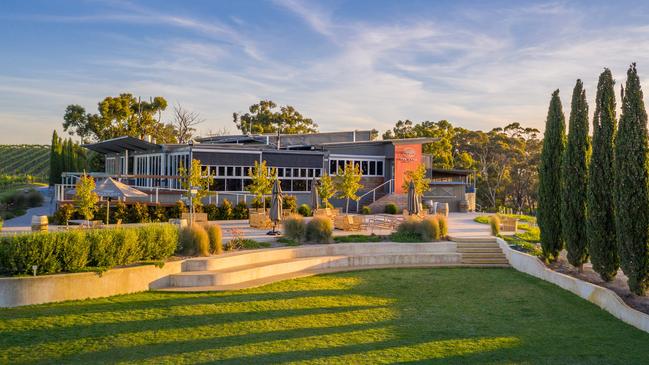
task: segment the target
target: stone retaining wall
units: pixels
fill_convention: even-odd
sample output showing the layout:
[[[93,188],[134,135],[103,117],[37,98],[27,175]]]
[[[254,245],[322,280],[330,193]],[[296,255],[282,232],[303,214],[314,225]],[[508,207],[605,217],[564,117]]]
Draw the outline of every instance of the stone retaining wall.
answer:
[[[636,310],[628,306],[616,293],[611,290],[549,269],[536,257],[514,250],[503,240],[498,237],[497,241],[505,254],[511,266],[520,271],[554,284],[579,296],[595,304],[613,315],[624,322],[644,331],[649,333],[649,315]]]

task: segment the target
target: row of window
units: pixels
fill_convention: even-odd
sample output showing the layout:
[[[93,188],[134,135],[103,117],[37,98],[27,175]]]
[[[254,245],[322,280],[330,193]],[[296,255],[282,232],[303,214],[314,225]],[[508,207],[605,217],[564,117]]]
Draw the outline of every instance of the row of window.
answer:
[[[251,178],[214,178],[210,184],[209,188],[211,191],[224,192],[242,192],[247,191],[247,187],[251,182]],[[311,189],[312,180],[306,179],[280,179],[280,184],[283,192],[303,192],[310,191]]]
[[[220,177],[248,177],[251,166],[209,166],[203,165],[201,167],[203,176]],[[318,168],[284,168],[280,167],[276,168],[268,168],[271,169],[277,169],[277,177],[296,178],[307,178],[320,177],[322,169]]]
[[[359,167],[363,176],[384,176],[384,161],[380,160],[357,160],[329,159],[329,175],[336,175],[338,170],[343,170],[345,166],[351,163]]]

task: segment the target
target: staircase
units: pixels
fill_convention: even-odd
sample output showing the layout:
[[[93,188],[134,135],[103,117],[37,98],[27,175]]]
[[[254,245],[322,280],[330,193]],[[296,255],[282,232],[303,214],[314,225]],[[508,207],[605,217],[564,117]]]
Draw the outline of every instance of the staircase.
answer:
[[[389,204],[394,204],[398,207],[398,213],[407,208],[407,194],[399,194],[394,193],[385,195],[374,202],[368,205],[373,213],[376,214],[385,213],[385,207]]]
[[[461,260],[462,266],[498,267],[510,267],[509,263],[506,257],[502,251],[499,245],[494,237],[451,237],[452,241],[456,242],[457,246],[457,251],[461,256]]]
[[[190,259],[183,263],[182,272],[170,275],[167,287],[162,290],[175,291],[229,290],[253,287],[277,281],[322,273],[381,268],[412,267],[442,267],[461,266],[461,255],[456,252],[456,245],[450,242],[414,243],[410,244],[381,242],[379,243],[361,243],[326,245],[308,245],[297,247],[269,249],[234,253],[211,257]]]

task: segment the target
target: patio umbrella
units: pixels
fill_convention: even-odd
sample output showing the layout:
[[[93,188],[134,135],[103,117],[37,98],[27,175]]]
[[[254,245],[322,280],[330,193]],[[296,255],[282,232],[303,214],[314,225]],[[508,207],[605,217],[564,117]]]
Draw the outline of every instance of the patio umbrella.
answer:
[[[280,184],[277,178],[274,183],[272,191],[271,204],[269,215],[270,215],[270,219],[273,223],[273,230],[267,233],[270,235],[276,235],[279,233],[276,229],[277,223],[281,221],[282,217],[282,207],[283,199]]]
[[[144,198],[148,197],[148,194],[115,180],[110,177],[108,177],[98,183],[93,191],[100,197],[106,198],[108,199],[107,204],[106,220],[108,223],[110,204],[110,199],[115,198],[119,200],[129,198]],[[66,193],[72,194],[76,194],[76,189],[71,189]]]
[[[319,209],[320,205],[320,200],[319,193],[317,188],[318,186],[318,182],[315,177],[314,177],[312,181],[311,188],[311,196],[312,202],[311,200],[312,210],[314,211]]]
[[[418,196],[415,191],[415,186],[413,181],[412,180],[409,184],[408,189],[408,195],[407,199],[408,205],[408,210],[409,214],[414,215],[418,215],[421,211],[420,201]]]

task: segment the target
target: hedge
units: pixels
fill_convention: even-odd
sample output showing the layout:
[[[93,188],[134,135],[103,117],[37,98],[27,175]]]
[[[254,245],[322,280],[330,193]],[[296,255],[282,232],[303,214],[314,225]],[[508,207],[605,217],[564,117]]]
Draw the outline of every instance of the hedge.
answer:
[[[42,232],[0,237],[0,273],[11,275],[32,274],[32,266],[37,265],[37,274],[50,274],[62,272],[75,272],[99,269],[103,270],[116,266],[151,260],[164,260],[173,255],[178,245],[178,229],[171,224],[158,224],[132,228],[125,228],[94,230],[72,230],[64,232]]]

